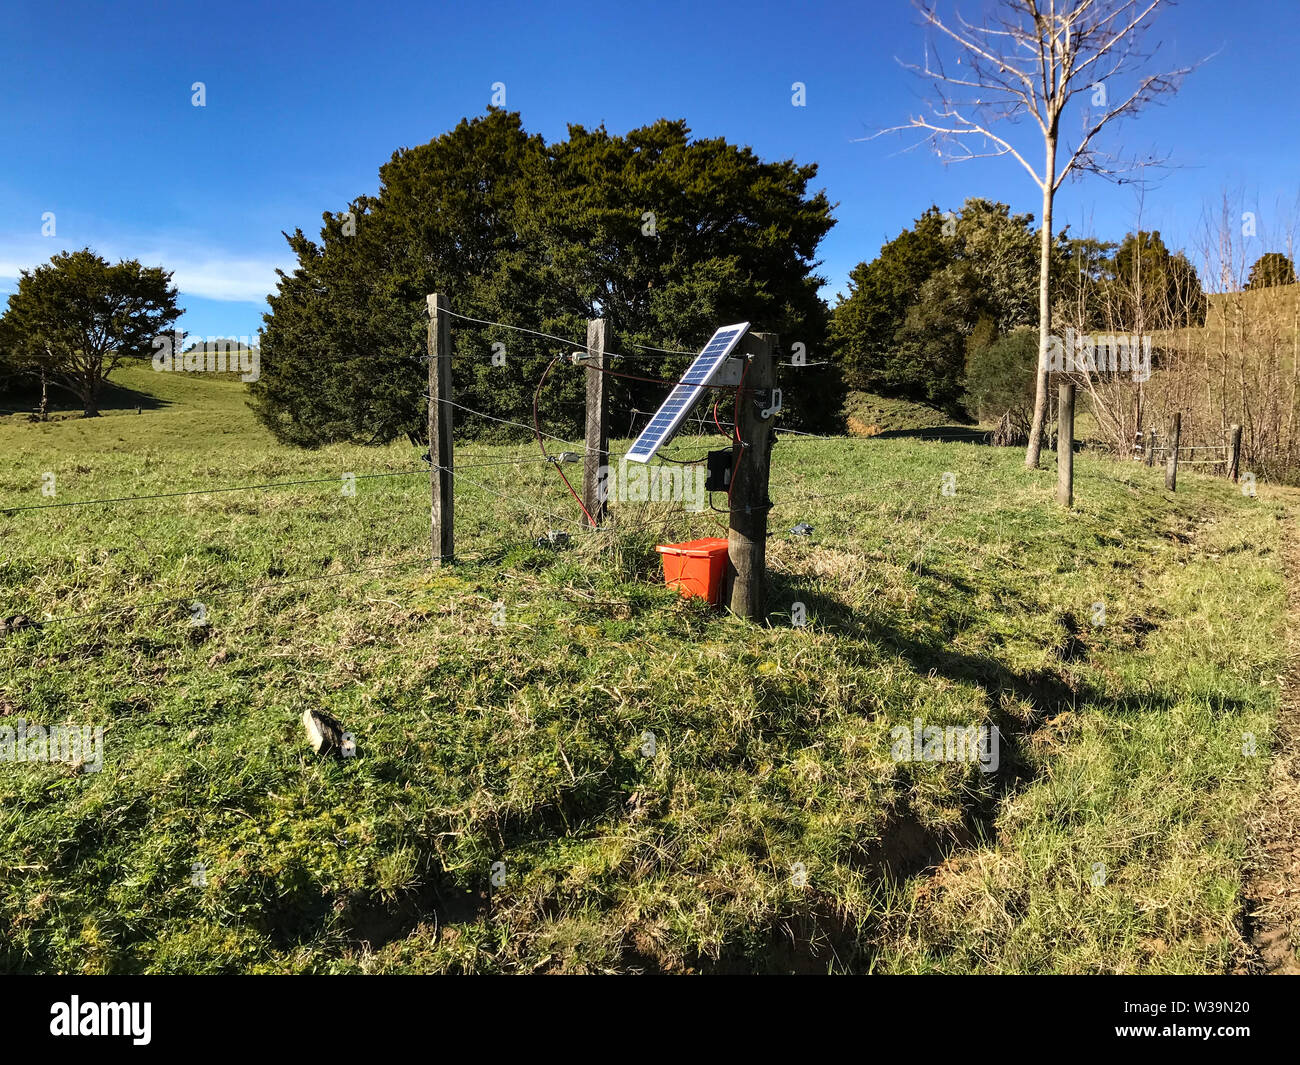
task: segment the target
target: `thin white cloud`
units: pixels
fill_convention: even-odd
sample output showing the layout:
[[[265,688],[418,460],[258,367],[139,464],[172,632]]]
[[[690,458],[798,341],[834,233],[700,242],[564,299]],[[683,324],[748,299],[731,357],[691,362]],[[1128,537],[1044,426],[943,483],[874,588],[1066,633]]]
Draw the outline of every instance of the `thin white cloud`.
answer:
[[[216,258],[199,262],[169,260],[165,257],[157,257],[151,260],[173,272],[173,282],[182,294],[219,301],[261,303],[276,289],[276,263],[253,260]]]

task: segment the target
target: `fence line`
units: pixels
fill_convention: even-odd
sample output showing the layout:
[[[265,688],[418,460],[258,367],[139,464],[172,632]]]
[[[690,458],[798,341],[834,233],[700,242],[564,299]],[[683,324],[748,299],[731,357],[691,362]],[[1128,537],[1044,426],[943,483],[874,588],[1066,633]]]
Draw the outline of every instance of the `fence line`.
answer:
[[[512,508],[525,510],[558,525],[576,526],[585,533],[602,533],[606,542],[610,534],[633,532],[653,526],[664,526],[680,518],[677,511],[636,522],[620,522],[618,511],[614,515],[615,521],[607,527],[593,529],[592,524],[561,515],[519,497],[519,492],[509,494],[464,475],[463,471],[510,466],[559,464],[556,460],[546,457],[543,446],[543,459],[520,459],[455,465],[436,465],[428,455],[425,465],[410,469],[351,475],[357,480],[363,480],[444,473],[506,503]],[[290,587],[311,582],[427,564],[427,558],[420,558],[316,574],[275,581],[232,586],[205,591],[195,589],[188,595],[128,605],[124,604],[99,611],[46,618],[48,624],[67,623],[194,602],[199,598],[217,599]],[[326,483],[338,483],[338,474],[333,476],[253,485],[223,486],[132,496],[26,505],[0,509],[0,514],[67,507],[122,504],[152,500],[234,492],[248,492]],[[881,496],[891,490],[924,485],[930,488],[927,499],[933,501],[936,492],[942,491],[943,475],[937,474],[921,478],[879,482],[857,491],[825,492],[770,501],[766,494],[766,471],[764,471],[763,492],[746,511],[766,512],[776,507],[787,507],[820,500],[856,499],[866,496]],[[544,437],[584,453],[593,450],[585,443],[577,443],[541,430],[536,423],[532,426],[478,410],[447,397],[434,396],[426,392],[424,398],[497,423],[525,430],[540,438]],[[587,345],[533,329],[475,318],[454,312],[434,303],[435,313],[486,326],[508,329],[568,345],[574,349],[585,349]],[[669,386],[685,383],[668,379],[644,377],[618,372],[599,365],[590,365],[586,368],[634,380]],[[661,352],[662,357],[695,353],[631,344],[642,350]],[[778,430],[819,439],[829,439],[796,430]],[[937,539],[940,529],[921,548],[921,554]],[[963,474],[965,491],[969,492],[972,474]],[[905,501],[909,506],[924,502],[919,497]],[[435,356],[427,355],[410,361],[428,362]],[[611,358],[635,358],[610,352],[605,352]],[[697,420],[702,429],[706,424],[706,416],[702,414]],[[984,482],[976,471],[974,481],[976,485]],[[899,499],[882,499],[880,503],[898,503]],[[723,423],[714,416],[713,420],[721,431]],[[633,409],[633,416],[650,413]],[[735,422],[726,422],[729,428],[737,430]],[[492,550],[510,550],[512,544]],[[551,360],[551,366],[564,356],[557,356]],[[661,461],[678,461],[661,455]],[[721,433],[729,440],[736,434]],[[738,392],[741,386],[726,386]],[[982,472],[995,473],[991,466]],[[704,461],[702,457],[685,463]],[[766,500],[766,504],[758,503],[757,499]],[[625,452],[610,457],[622,457]],[[1184,450],[1198,450],[1194,446]],[[708,500],[712,506],[712,492]],[[521,541],[520,545],[535,541]]]
[[[42,625],[65,624],[226,598],[237,595],[271,591],[329,579],[384,572],[428,564],[422,557],[375,565],[368,565],[269,582],[258,582],[212,589],[193,588],[186,594],[139,603],[121,604],[98,610],[69,615],[47,616],[41,621]],[[663,515],[631,524],[616,521],[607,529],[595,530],[574,519],[555,514],[494,489],[470,478],[461,476],[454,468],[451,473],[488,494],[557,522],[578,527],[587,533],[625,533],[665,524],[676,515]],[[883,489],[927,485],[936,491],[942,484],[941,478],[931,477],[883,482],[858,492],[820,493],[776,501],[772,507],[825,499],[848,499],[877,494]],[[482,562],[493,555],[536,543],[535,539],[530,539],[499,545],[477,557],[477,561]],[[509,462],[481,463],[477,468],[514,464]],[[427,467],[422,469],[408,472],[428,473]],[[124,497],[129,499],[150,497]]]
[[[776,432],[802,436],[814,439],[826,440],[834,438],[823,434],[816,434],[785,427],[777,426]],[[691,419],[698,425],[703,427],[714,420],[708,414],[703,414]],[[630,408],[629,413],[634,416],[652,416],[655,412],[644,411],[637,408]],[[735,428],[735,423],[720,419],[716,424],[729,428]],[[711,435],[702,433],[700,435]]]
[[[389,571],[394,569],[427,565],[427,559],[421,557],[389,563],[314,574],[278,581],[246,584],[212,589],[193,588],[187,594],[139,603],[121,604],[104,609],[72,615],[46,616],[41,620],[40,625],[65,624],[135,612],[208,601],[240,594],[274,590],[332,578]],[[536,512],[554,521],[578,526],[587,533],[605,532],[612,533],[631,532],[667,523],[674,516],[666,515],[633,524],[616,523],[608,529],[594,530],[572,519],[550,513],[467,478],[460,478],[489,494],[513,504]],[[537,542],[536,537],[492,546],[493,550],[461,561],[481,562],[495,554],[506,552],[517,547],[534,546]]]
[[[0,514],[37,510],[135,502],[171,498],[279,488],[325,483],[338,483],[342,473],[334,476],[254,485],[228,486],[143,495],[25,505],[0,509]],[[355,480],[365,480],[406,476],[427,472],[427,466],[408,470],[355,475]]]
[[[585,349],[586,341],[576,341],[536,330],[497,321],[479,319],[452,311],[444,307],[440,307],[439,312],[461,320],[485,326],[501,328],[524,333],[564,344],[573,350]],[[693,356],[698,355],[698,351],[694,352],[660,348],[628,341],[629,345],[641,350],[659,352],[665,357],[678,355]],[[608,357],[627,358],[650,358],[655,356],[630,356],[607,351]]]
[[[98,505],[120,504],[205,495],[267,490],[327,483],[337,483],[342,474],[327,476],[245,485],[225,485],[147,494],[0,507],[0,515],[38,510],[56,509]],[[512,465],[550,465],[547,460],[521,458],[457,465],[456,469],[473,469]],[[538,430],[525,424],[497,417],[448,399],[441,401],[467,413],[532,432]],[[428,464],[416,468],[367,474],[355,474],[354,479],[359,481],[428,474]],[[588,450],[586,446],[555,435],[543,432],[547,438],[584,451]],[[620,452],[610,457],[619,457],[627,452]]]

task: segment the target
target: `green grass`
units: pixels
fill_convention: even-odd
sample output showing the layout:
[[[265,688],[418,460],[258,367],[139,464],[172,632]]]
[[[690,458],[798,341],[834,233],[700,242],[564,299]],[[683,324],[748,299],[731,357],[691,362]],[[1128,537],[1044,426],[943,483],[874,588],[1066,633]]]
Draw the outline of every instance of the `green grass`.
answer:
[[[466,467],[456,489],[458,565],[428,569],[428,478],[358,479],[355,498],[340,493],[341,477],[417,467],[412,447],[293,449],[278,447],[250,418],[238,384],[128,369],[119,382],[162,403],[94,420],[0,423],[0,507],[323,477],[318,485],[1,514],[0,615],[94,616],[0,636],[0,719],[105,726],[103,771],[0,761],[0,969],[48,972],[527,972],[542,971],[1215,972],[1238,956],[1246,814],[1262,787],[1282,665],[1284,594],[1278,539],[1293,496],[1277,488],[1247,500],[1225,483],[1186,475],[1171,498],[1154,470],[1078,455],[1075,511],[1052,503],[1054,472],[1025,473],[1020,451],[901,439],[781,439],[773,454],[770,627],[741,624],[663,588],[654,543],[716,533],[721,514],[686,515],[652,503],[616,506],[614,528],[556,552],[525,545],[575,508],[552,471],[537,464]],[[1003,735],[1000,769],[892,760],[890,729],[919,717],[931,725],[996,723]],[[324,762],[309,751],[299,719],[307,707],[328,710],[356,735],[358,757]],[[463,445],[461,466],[534,456],[532,448]],[[191,626],[189,600],[207,603],[210,626]],[[56,474],[57,497],[40,495],[42,473]],[[789,625],[795,602],[806,605],[807,627]],[[816,526],[811,539],[787,534],[798,520]]]
[[[843,416],[849,433],[855,436],[872,436],[885,433],[932,429],[954,425],[954,419],[944,412],[925,404],[863,392],[850,392],[844,397]]]

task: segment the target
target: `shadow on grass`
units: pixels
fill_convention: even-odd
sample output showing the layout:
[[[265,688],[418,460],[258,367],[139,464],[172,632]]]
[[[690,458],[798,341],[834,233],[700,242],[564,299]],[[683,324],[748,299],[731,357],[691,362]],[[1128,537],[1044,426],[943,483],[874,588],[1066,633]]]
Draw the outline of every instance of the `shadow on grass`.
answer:
[[[883,431],[872,435],[871,439],[913,439],[930,442],[955,442],[991,445],[991,432],[977,427],[954,425],[932,427],[890,430]]]
[[[136,410],[151,411],[173,406],[171,402],[147,393],[109,382],[103,387],[99,399],[100,414],[109,414]],[[0,393],[0,416],[35,414],[39,407],[39,392],[16,390]],[[75,398],[61,390],[51,389],[48,410],[50,420],[61,420],[83,416],[83,407]]]
[[[132,410],[138,408],[144,410],[156,410],[174,405],[170,401],[126,387],[110,383],[104,389],[100,398],[100,410],[104,412],[121,409]]]
[[[920,636],[890,617],[864,617],[844,602],[786,576],[773,573],[773,601],[803,602],[819,628],[842,638],[868,664],[895,654],[919,677],[933,676],[981,688],[988,697],[990,723],[998,728],[1000,764],[983,789],[976,784],[967,794],[960,823],[939,832],[923,823],[909,801],[913,763],[899,762],[897,800],[886,812],[881,831],[858,848],[853,863],[882,882],[896,884],[935,869],[957,851],[996,838],[996,821],[1005,802],[1028,787],[1042,772],[1041,762],[1030,750],[1036,732],[1057,716],[1085,704],[1104,705],[1111,714],[1168,713],[1178,700],[1146,691],[1115,695],[1071,674],[1064,664],[1088,653],[1069,617],[1053,619],[1043,635],[1044,646],[1060,664],[1026,671],[1013,670],[994,657],[955,650],[952,642],[968,624],[968,605],[974,590],[962,580],[931,572],[944,590],[932,597],[931,629]],[[723,972],[756,971],[823,972],[831,965],[841,971],[869,971],[874,956],[875,918],[857,927],[847,927],[839,913],[812,900],[791,919],[772,926],[764,937],[727,946],[720,961],[699,960],[701,970]],[[1232,712],[1245,708],[1239,699],[1220,699],[1214,709]],[[1032,613],[1041,610],[1040,604],[1025,601],[1018,608]],[[777,625],[788,624],[787,617],[774,615],[768,619]]]

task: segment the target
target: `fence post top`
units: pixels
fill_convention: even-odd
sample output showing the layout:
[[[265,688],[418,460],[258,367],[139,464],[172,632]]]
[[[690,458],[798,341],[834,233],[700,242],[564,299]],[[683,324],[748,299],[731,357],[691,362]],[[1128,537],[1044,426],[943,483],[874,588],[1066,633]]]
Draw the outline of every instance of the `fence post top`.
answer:
[[[442,301],[441,295],[437,293],[433,293],[426,296],[427,311],[430,316],[437,312]]]

